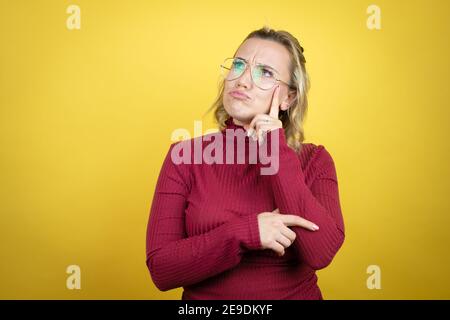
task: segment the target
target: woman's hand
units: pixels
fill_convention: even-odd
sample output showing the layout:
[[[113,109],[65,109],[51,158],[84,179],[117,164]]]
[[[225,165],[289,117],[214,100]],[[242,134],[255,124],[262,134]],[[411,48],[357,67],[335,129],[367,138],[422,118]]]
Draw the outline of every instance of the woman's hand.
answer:
[[[287,226],[296,226],[305,228],[312,231],[316,231],[320,228],[312,222],[295,215],[281,214],[280,213],[278,208],[271,212],[265,212],[258,214],[258,222],[260,239],[263,249],[270,249],[276,251],[280,257],[285,254],[285,248],[289,247],[294,241],[296,237],[296,233]]]
[[[278,119],[280,106],[279,105],[279,95],[280,87],[279,85],[275,88],[270,109],[269,114],[258,114],[254,117],[249,125],[244,125],[244,127],[247,131],[247,135],[252,137],[254,140],[258,140],[258,144],[261,145],[265,138],[266,132],[280,128],[282,128],[282,121]]]

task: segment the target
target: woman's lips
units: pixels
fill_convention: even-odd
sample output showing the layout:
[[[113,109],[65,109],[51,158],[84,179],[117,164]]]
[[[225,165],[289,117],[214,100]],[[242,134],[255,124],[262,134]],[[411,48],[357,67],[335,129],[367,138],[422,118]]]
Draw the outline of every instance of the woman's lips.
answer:
[[[245,94],[241,92],[237,91],[232,91],[228,93],[230,94],[228,95],[230,95],[235,98],[238,99],[242,100],[246,100],[250,98]]]

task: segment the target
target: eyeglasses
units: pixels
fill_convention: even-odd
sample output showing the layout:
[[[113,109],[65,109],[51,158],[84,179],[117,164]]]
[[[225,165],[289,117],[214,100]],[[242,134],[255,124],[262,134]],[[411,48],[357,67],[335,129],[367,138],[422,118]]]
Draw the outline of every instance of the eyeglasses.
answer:
[[[271,67],[263,64],[257,64],[251,68],[251,77],[255,85],[259,88],[263,90],[267,90],[271,89],[279,82],[285,83],[288,87],[292,88],[289,84],[283,81],[276,77],[277,71]],[[221,73],[225,80],[230,81],[234,80],[240,77],[244,73],[248,66],[247,61],[241,58],[228,58],[220,65],[221,69]]]

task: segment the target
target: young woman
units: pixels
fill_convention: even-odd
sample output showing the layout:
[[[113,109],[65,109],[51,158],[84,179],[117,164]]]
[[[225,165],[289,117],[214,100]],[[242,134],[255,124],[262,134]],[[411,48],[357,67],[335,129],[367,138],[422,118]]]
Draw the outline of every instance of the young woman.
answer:
[[[340,207],[337,178],[333,159],[324,146],[304,142],[303,122],[307,109],[307,95],[309,83],[302,46],[290,33],[264,27],[249,34],[239,47],[234,56],[221,65],[224,77],[217,100],[212,106],[219,129],[218,133],[175,143],[170,146],[159,176],[151,208],[147,231],[147,265],[154,283],[162,291],[180,287],[185,288],[181,299],[323,299],[317,280],[316,271],[329,265],[344,241],[344,223]],[[277,148],[269,152],[276,157],[277,165],[271,174],[260,174],[264,165],[260,159],[253,163],[236,161],[236,154],[249,156],[250,147],[256,141],[259,149],[270,144]],[[216,161],[194,162],[198,155],[186,154],[199,144],[205,149],[215,142],[214,160],[228,158],[232,162]],[[238,131],[247,133],[239,146],[227,147],[240,136],[227,134]],[[194,161],[181,163],[176,158],[182,148],[184,157]]]

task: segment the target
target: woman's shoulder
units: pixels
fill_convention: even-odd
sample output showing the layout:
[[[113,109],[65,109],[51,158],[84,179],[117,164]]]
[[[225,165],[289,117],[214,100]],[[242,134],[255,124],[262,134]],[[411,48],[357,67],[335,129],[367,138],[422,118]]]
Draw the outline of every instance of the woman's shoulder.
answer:
[[[330,153],[325,146],[321,144],[309,143],[302,143],[302,148],[300,152],[300,156],[303,161],[308,164],[317,168],[329,165],[331,164],[334,165],[333,159]]]

